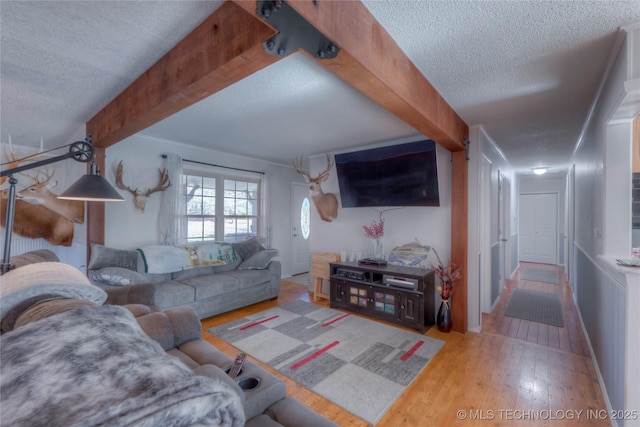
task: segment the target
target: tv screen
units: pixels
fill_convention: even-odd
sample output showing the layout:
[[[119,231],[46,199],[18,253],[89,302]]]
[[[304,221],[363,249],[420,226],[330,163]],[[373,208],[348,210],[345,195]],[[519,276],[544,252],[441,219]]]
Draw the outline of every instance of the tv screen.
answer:
[[[335,155],[335,162],[339,184],[342,207],[413,206],[439,206],[436,152],[435,142],[431,140],[415,142],[339,154]]]

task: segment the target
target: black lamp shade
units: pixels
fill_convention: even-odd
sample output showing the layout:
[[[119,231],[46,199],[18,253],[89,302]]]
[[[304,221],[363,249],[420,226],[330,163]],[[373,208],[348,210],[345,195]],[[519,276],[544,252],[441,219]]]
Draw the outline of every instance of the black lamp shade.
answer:
[[[92,201],[122,201],[124,200],[120,195],[103,176],[88,174],[83,176],[74,183],[68,189],[58,196],[58,199]]]

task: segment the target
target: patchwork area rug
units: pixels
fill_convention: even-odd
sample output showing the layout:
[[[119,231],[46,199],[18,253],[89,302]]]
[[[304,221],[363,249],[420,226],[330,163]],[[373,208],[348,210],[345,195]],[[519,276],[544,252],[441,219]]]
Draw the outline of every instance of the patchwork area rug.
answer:
[[[556,272],[552,270],[538,269],[534,268],[529,268],[524,270],[520,278],[522,280],[541,282],[555,284],[559,284]]]
[[[559,327],[564,327],[564,323],[561,303],[559,298],[556,294],[520,288],[516,288],[513,293],[505,311],[505,316],[517,318],[546,324]]]
[[[366,421],[375,425],[393,403],[424,368],[445,342],[416,333],[389,326],[351,314],[315,305],[302,301],[296,301],[289,304],[261,312],[208,330],[212,334],[231,344]]]

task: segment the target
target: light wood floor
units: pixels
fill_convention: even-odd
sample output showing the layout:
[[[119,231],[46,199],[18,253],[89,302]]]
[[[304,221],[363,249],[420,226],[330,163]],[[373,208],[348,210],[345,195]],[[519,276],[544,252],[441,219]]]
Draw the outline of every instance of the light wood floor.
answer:
[[[427,336],[444,340],[446,344],[388,411],[376,427],[403,426],[526,426],[535,425],[572,426],[576,425],[611,426],[606,417],[606,406],[571,297],[571,292],[561,267],[523,263],[519,271],[528,266],[555,269],[562,284],[557,285],[519,280],[519,274],[512,280],[508,280],[499,302],[491,314],[483,314],[483,333],[441,333],[434,327],[426,332]],[[512,292],[517,286],[559,294],[563,304],[565,328],[558,328],[504,316],[504,310]],[[203,337],[233,359],[238,350],[206,332],[208,328],[297,299],[311,301],[306,286],[284,280],[278,301],[269,301],[203,320]],[[369,425],[331,402],[303,387],[265,365],[255,361],[286,382],[288,394],[341,426],[365,426]],[[328,306],[328,302],[322,301],[321,305]]]

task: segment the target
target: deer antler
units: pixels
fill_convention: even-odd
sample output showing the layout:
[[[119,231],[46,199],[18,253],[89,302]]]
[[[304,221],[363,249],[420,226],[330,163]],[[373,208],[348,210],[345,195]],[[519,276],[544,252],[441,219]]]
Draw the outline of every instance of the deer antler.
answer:
[[[307,182],[311,182],[320,181],[326,176],[327,176],[329,172],[333,165],[329,154],[327,154],[327,165],[326,169],[317,176],[318,177],[313,178],[304,170],[302,168],[302,161],[303,157],[297,158],[293,161],[294,169],[295,167],[296,172],[302,175],[306,178]]]
[[[163,191],[170,187],[171,185],[168,174],[168,170],[165,168],[159,171],[159,183],[153,188],[147,190],[144,195],[147,197],[154,193],[154,192]]]
[[[293,162],[293,165],[297,173],[303,175],[309,182],[311,179],[309,175],[306,171],[302,169],[302,164],[303,156],[300,156],[299,160],[296,156]]]
[[[42,137],[40,143],[40,147],[39,151],[35,154],[22,159],[18,158],[13,148],[12,143],[11,135],[8,133],[8,142],[9,152],[7,152],[6,146],[4,149],[4,156],[7,160],[3,165],[3,169],[11,169],[17,167],[21,162],[21,160],[33,160],[41,155],[44,150],[44,142]],[[8,177],[6,176],[0,178],[0,184],[4,183]]]
[[[20,173],[24,176],[32,179],[35,185],[42,186],[46,185],[52,179],[55,174],[55,170],[50,172],[49,169],[45,169],[45,172],[43,173],[39,170],[37,170],[35,176],[28,173]],[[41,175],[44,175],[44,179],[41,179]]]
[[[144,213],[146,202],[149,196],[154,193],[159,191],[163,191],[170,187],[171,183],[169,179],[167,168],[160,170],[159,184],[156,187],[148,189],[144,193],[140,193],[137,188],[133,189],[123,183],[122,179],[123,173],[123,165],[121,160],[118,164],[116,172],[116,185],[121,189],[128,191],[133,194],[133,198],[135,206]]]
[[[140,193],[138,192],[138,188],[133,189],[128,186],[125,185],[122,180],[123,172],[123,166],[122,161],[120,161],[117,166],[116,173],[116,184],[120,189],[125,190],[137,197]]]
[[[320,173],[316,179],[319,180],[327,175],[328,175],[329,172],[333,165],[333,164],[329,155],[328,153],[327,156],[327,167],[324,171]]]

